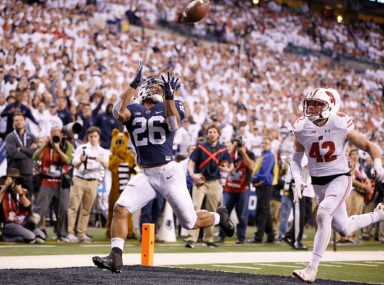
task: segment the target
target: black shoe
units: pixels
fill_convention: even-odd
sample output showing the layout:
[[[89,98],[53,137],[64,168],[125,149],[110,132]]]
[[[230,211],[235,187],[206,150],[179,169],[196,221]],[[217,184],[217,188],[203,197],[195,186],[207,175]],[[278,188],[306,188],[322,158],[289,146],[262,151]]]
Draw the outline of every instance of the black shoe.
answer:
[[[308,247],[307,247],[302,244],[298,245],[297,247],[293,246],[292,247],[293,250],[308,250]]]
[[[227,210],[225,206],[221,206],[217,209],[216,213],[218,213],[220,217],[220,222],[219,224],[222,228],[227,237],[231,237],[234,235],[235,229],[234,225],[231,221]]]
[[[224,237],[218,236],[218,238],[214,241],[217,243],[224,243],[225,242],[225,238]]]
[[[244,239],[238,239],[236,242],[236,244],[244,244]]]
[[[288,237],[286,235],[282,237],[282,240],[288,244],[292,246],[292,239]]]
[[[273,244],[276,242],[273,240],[267,240],[263,243],[269,244]]]
[[[370,239],[370,237],[364,236],[363,235],[362,240],[367,241],[371,240]]]
[[[122,256],[122,250],[116,247],[114,247],[109,255],[105,257],[94,256],[92,259],[94,264],[99,268],[103,269],[107,269],[111,271],[112,273],[121,274],[122,272],[123,267]]]
[[[188,240],[185,246],[185,247],[190,248],[194,248],[194,242],[190,240]]]
[[[218,245],[214,244],[216,243],[210,242],[203,242],[203,244],[202,245],[206,247],[213,248],[218,248]]]
[[[262,240],[259,240],[254,238],[252,239],[247,240],[247,243],[252,243],[261,244],[262,242]]]

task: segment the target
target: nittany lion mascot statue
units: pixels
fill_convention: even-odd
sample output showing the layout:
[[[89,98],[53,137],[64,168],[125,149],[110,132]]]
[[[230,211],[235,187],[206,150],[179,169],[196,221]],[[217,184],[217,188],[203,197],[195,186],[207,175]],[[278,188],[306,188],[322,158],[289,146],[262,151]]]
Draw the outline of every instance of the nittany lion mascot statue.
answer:
[[[120,195],[127,185],[132,175],[136,174],[135,168],[136,164],[135,156],[128,150],[128,144],[130,135],[127,131],[121,132],[117,129],[113,129],[112,134],[111,148],[110,149],[112,153],[109,158],[109,164],[108,168],[111,172],[112,178],[112,184],[110,192],[108,201],[109,205],[108,211],[106,237],[110,238],[111,225],[113,214],[113,208]],[[132,213],[128,217],[128,234],[127,239],[132,239],[136,238],[133,229]]]

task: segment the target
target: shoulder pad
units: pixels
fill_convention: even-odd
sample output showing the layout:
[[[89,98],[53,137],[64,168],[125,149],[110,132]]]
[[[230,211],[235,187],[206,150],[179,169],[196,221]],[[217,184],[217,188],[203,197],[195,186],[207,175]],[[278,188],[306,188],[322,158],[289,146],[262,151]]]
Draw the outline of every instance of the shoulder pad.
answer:
[[[350,118],[349,116],[344,113],[340,112],[339,112],[332,116],[334,116],[335,123],[335,127],[341,129],[346,129],[351,127],[352,125],[353,127],[353,122]]]
[[[306,117],[302,116],[296,120],[293,127],[293,133],[296,134],[296,132],[300,132],[303,128],[305,123],[305,118]]]

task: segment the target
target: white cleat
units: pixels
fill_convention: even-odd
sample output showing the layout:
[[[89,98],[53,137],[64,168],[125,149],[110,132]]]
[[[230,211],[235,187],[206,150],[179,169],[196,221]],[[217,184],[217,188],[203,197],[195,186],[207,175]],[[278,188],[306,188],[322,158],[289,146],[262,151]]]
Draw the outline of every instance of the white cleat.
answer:
[[[306,268],[301,270],[295,270],[293,271],[293,275],[304,282],[311,284],[315,281],[317,272],[317,270],[314,266],[310,264],[306,264]]]
[[[374,210],[374,212],[375,212],[379,213],[381,217],[381,221],[384,221],[384,203],[381,202],[381,204],[380,202]]]

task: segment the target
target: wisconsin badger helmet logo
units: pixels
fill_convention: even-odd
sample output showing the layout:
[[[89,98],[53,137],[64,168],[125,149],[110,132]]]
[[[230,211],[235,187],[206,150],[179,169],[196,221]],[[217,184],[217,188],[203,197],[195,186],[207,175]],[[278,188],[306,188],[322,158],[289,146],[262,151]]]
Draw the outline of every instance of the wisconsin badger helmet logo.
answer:
[[[147,78],[141,85],[139,89],[139,92],[138,97],[139,95],[140,104],[143,104],[145,99],[149,98],[153,100],[155,104],[159,103],[164,101],[163,97],[164,95],[164,82],[159,78]]]

